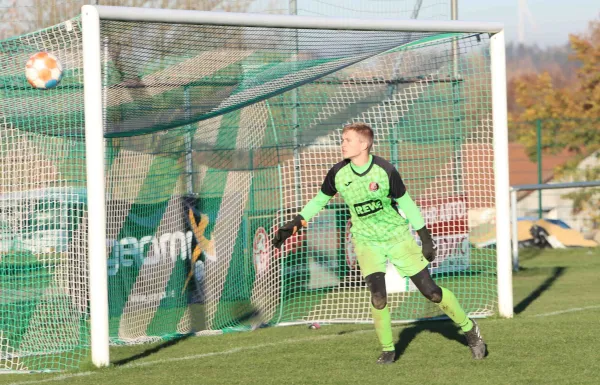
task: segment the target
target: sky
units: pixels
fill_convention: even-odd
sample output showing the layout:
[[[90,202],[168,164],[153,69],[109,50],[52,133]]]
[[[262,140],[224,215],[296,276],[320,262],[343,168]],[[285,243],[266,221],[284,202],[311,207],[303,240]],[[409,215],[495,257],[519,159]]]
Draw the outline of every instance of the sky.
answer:
[[[569,33],[580,33],[586,31],[590,20],[600,20],[600,0],[528,0],[527,3],[535,24],[526,23],[526,43],[535,43],[542,47],[567,43]],[[459,0],[459,19],[473,21],[496,21],[504,23],[507,41],[518,42],[518,0]]]
[[[526,23],[526,44],[536,44],[541,47],[567,44],[569,33],[580,33],[586,31],[590,21],[594,19],[600,20],[600,0],[526,0],[535,25]],[[299,14],[307,16],[326,16],[384,18],[409,18],[415,5],[420,0],[254,0],[251,12],[267,9],[278,9],[283,13],[288,13],[290,3],[296,3]],[[518,0],[458,0],[459,19],[471,21],[496,21],[504,24],[507,42],[518,42]],[[451,0],[421,0],[422,4],[420,16],[437,20],[449,20]]]

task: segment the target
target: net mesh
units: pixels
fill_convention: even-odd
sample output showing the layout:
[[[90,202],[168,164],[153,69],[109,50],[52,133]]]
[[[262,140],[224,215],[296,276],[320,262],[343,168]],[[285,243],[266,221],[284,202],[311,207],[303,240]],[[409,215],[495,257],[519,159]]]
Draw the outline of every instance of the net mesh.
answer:
[[[304,231],[288,240],[280,252],[269,245],[275,229],[291,218],[317,193],[328,169],[340,159],[340,129],[344,124],[361,121],[370,124],[375,132],[374,153],[387,159],[398,168],[438,242],[441,254],[430,268],[437,282],[453,291],[471,316],[490,316],[496,307],[495,252],[484,248],[493,235],[493,187],[489,41],[488,35],[250,28],[102,21],[101,26],[102,71],[106,162],[107,232],[110,340],[116,345],[162,340],[193,332],[204,333],[249,329],[265,324],[320,322],[370,322],[369,293],[360,275],[349,239],[349,212],[337,196]],[[0,370],[58,370],[77,366],[89,353],[89,316],[87,306],[87,204],[86,189],[80,19],[74,19],[44,31],[1,42],[0,164],[2,229],[0,271]],[[406,279],[389,268],[386,278],[394,322],[443,316],[438,307],[427,302]],[[57,88],[41,91],[26,84],[23,67],[29,56],[38,51],[52,52],[63,62],[64,76]]]
[[[451,0],[396,0],[392,2],[385,0],[362,0],[349,4],[341,0],[298,0],[294,2],[287,0],[221,0],[171,0],[167,1],[161,0],[49,0],[45,2],[33,1],[5,1],[0,3],[0,11],[4,15],[0,23],[0,39],[35,31],[51,26],[78,15],[85,4],[92,4],[107,6],[160,8],[187,10],[284,14],[294,14],[310,16],[315,16],[389,18],[436,20],[450,20]]]

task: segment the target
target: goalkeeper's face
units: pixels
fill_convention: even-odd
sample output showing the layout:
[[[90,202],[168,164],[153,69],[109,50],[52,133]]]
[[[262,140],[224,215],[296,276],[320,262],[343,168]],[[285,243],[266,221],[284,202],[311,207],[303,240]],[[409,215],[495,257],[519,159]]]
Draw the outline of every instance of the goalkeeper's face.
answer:
[[[368,143],[357,131],[349,130],[343,133],[341,146],[344,159],[353,159],[361,155],[366,152],[368,154]]]

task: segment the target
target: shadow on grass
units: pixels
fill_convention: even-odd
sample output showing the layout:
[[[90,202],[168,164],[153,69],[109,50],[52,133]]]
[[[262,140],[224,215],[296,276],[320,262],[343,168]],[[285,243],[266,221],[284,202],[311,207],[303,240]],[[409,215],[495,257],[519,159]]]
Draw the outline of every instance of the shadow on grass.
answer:
[[[526,308],[538,298],[547,290],[551,287],[558,278],[563,275],[566,270],[566,267],[559,267],[554,267],[552,275],[545,280],[538,288],[531,293],[518,304],[515,306],[514,310],[515,314],[519,314],[523,312]]]
[[[129,363],[149,356],[154,354],[162,350],[173,346],[193,336],[193,334],[190,334],[175,338],[155,346],[135,355],[111,363],[115,366],[120,366],[125,365]]]
[[[162,350],[173,346],[195,335],[193,332],[189,334],[183,334],[154,346],[150,347],[142,352],[129,357],[112,362],[113,366],[121,366],[152,355]],[[201,331],[207,329],[204,305],[195,303],[190,305],[190,323],[191,329]]]
[[[227,322],[220,324],[216,324],[215,329],[221,329],[231,327],[247,328],[248,331],[255,323],[260,321],[260,312],[249,303],[242,301],[229,303],[223,312],[227,311]],[[126,358],[113,362],[113,366],[121,366],[152,355],[162,350],[173,346],[195,335],[194,333],[178,336],[165,342],[147,349],[142,352]],[[192,329],[201,331],[206,329],[204,310],[203,305],[195,305],[191,307],[191,323]]]
[[[395,360],[398,360],[402,356],[409,345],[420,332],[430,332],[439,334],[451,341],[454,341],[466,347],[468,347],[465,336],[457,326],[449,322],[424,322],[422,323],[418,323],[402,330],[399,336],[399,340],[395,345],[396,354],[395,355]]]

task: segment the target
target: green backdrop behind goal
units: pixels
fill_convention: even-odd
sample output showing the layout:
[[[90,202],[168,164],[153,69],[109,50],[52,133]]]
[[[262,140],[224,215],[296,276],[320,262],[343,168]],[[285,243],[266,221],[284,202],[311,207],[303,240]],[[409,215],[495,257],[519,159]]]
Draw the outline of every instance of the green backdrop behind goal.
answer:
[[[349,238],[349,213],[338,196],[304,230],[287,242],[281,252],[272,249],[269,239],[277,227],[290,219],[317,193],[328,169],[340,159],[340,130],[344,124],[361,121],[373,126],[375,136],[374,153],[391,161],[398,169],[439,243],[439,257],[430,267],[438,282],[451,289],[472,316],[486,316],[496,312],[496,252],[485,248],[486,234],[492,233],[494,198],[489,35],[289,29],[101,21],[102,71],[106,175],[85,175],[85,151],[81,22],[79,17],[48,29],[0,42],[0,227],[0,370],[58,370],[76,367],[90,354],[87,253],[87,207],[86,178],[106,178],[109,309],[110,340],[117,345],[169,339],[194,332],[203,334],[249,329],[259,323],[267,325],[320,322],[370,322],[369,293],[361,278]],[[438,307],[427,302],[407,279],[388,270],[387,282],[394,322],[441,317]],[[30,88],[23,69],[28,57],[39,51],[51,52],[61,60],[65,74],[57,88],[43,91]]]

